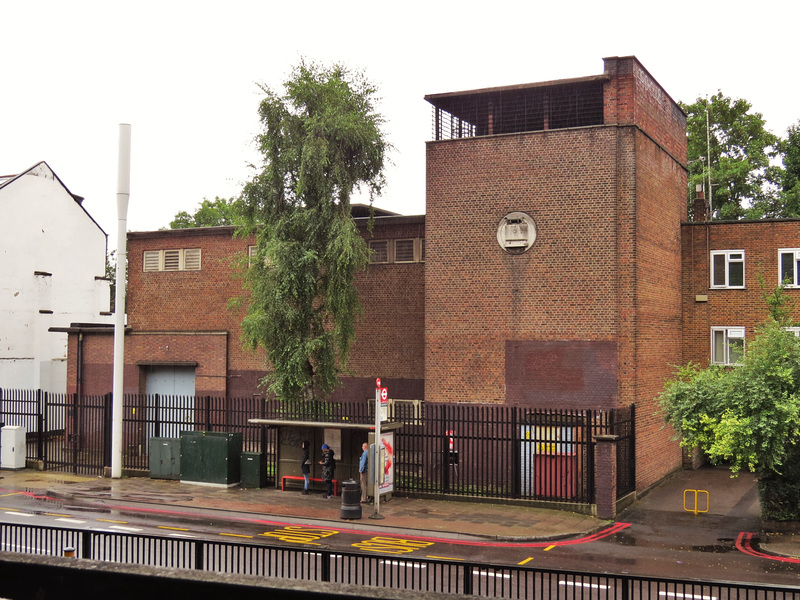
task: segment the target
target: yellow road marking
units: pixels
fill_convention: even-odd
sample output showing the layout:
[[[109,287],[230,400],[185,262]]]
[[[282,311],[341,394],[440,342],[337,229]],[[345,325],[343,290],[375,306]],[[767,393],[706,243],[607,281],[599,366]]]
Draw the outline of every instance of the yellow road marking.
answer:
[[[441,556],[429,555],[425,557],[427,558],[436,559],[449,560],[458,561],[462,561],[466,559],[461,558],[447,557]]]
[[[556,547],[556,545],[550,545],[544,549],[544,551],[548,551]]]
[[[181,531],[188,531],[190,530],[186,528],[182,528],[163,526],[158,526],[158,528],[163,529]]]
[[[97,519],[98,521],[103,522],[113,523],[120,524],[126,524],[129,522],[116,520],[101,519]]]
[[[433,545],[433,542],[429,542],[376,536],[371,539],[352,544],[351,546],[367,551],[379,552],[389,554],[394,554],[409,553]]]
[[[14,512],[19,512],[19,509],[11,508],[5,508],[2,510]]]
[[[11,492],[9,493],[0,495],[0,497],[5,497],[22,494],[22,492]]]
[[[519,566],[524,565],[529,562],[533,560],[533,557],[530,557],[518,563]]]
[[[254,537],[250,535],[245,535],[228,533],[220,532],[219,535],[233,537],[238,537],[251,539]]]
[[[73,516],[71,515],[62,514],[54,513],[43,513],[43,515],[48,516],[61,517],[66,518],[70,518]]]

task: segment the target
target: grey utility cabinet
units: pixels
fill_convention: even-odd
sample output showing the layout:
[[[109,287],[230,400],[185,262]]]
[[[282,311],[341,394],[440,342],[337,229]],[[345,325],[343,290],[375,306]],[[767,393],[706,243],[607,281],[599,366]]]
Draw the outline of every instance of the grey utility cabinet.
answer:
[[[179,480],[181,472],[180,463],[180,438],[175,438],[155,437],[150,439],[150,478]]]

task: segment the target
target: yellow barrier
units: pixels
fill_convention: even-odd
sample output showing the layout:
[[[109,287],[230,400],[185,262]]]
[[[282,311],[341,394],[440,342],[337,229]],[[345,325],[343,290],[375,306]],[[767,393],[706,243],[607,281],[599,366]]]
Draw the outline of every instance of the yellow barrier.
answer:
[[[701,512],[708,512],[710,505],[709,492],[705,490],[698,490],[688,489],[684,491],[684,498],[683,502],[685,511],[692,512],[696,515]],[[694,508],[687,508],[687,495],[691,497],[690,493],[693,493],[694,504]],[[705,495],[705,509],[701,510],[699,507],[699,498],[701,495]]]

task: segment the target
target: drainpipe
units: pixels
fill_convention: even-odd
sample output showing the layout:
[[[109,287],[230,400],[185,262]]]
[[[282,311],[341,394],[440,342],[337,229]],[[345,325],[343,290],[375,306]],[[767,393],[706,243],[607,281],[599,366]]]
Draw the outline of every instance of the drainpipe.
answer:
[[[84,337],[81,331],[78,335],[77,358],[77,364],[76,368],[77,372],[76,391],[79,403],[83,395],[83,363]]]

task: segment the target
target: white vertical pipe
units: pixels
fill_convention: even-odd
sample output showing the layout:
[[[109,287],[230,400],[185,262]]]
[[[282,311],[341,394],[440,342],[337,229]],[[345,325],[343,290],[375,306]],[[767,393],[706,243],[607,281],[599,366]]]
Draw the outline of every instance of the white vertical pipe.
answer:
[[[708,220],[712,220],[713,210],[712,187],[711,165],[712,167],[710,151],[710,119],[709,114],[710,108],[707,96],[706,101],[706,117],[707,151],[707,162],[706,160],[708,171],[708,201],[709,211]]]
[[[122,432],[124,381],[124,342],[127,257],[127,215],[130,192],[130,160],[131,126],[127,124],[119,124],[119,135],[117,202],[118,226],[117,231],[117,258],[115,301],[113,375],[111,477],[119,479],[122,475]]]

